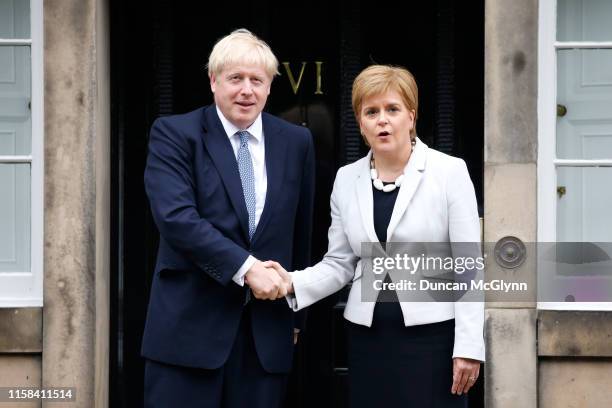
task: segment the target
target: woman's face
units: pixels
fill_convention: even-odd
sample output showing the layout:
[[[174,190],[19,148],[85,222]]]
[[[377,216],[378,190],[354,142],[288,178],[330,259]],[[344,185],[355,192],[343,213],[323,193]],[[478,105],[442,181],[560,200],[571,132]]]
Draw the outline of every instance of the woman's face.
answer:
[[[377,95],[364,99],[359,113],[360,121],[360,128],[373,151],[381,153],[396,151],[403,151],[411,144],[410,133],[414,126],[415,111],[409,109],[404,103],[399,93],[395,91],[389,91],[383,94]]]

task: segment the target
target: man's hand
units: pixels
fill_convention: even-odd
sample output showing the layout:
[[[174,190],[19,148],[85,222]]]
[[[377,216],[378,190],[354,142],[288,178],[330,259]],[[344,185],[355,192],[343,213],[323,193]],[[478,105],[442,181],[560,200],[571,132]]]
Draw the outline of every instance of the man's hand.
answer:
[[[265,267],[274,269],[278,275],[282,280],[286,294],[282,296],[287,296],[285,295],[294,293],[293,283],[291,276],[278,262],[272,261],[267,261],[262,263]]]
[[[245,275],[245,281],[249,286],[257,299],[265,299],[272,300],[283,297],[287,295],[286,284],[276,271],[272,267],[267,267],[261,262],[257,260]]]

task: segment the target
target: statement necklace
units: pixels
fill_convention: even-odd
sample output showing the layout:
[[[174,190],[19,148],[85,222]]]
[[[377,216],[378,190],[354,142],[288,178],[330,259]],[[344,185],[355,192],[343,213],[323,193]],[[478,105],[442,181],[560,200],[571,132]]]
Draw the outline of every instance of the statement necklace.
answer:
[[[375,167],[375,162],[373,156],[370,161],[370,174],[372,181],[373,185],[377,190],[385,192],[393,192],[396,188],[400,187],[404,178],[403,172],[400,176],[398,176],[394,182],[386,185],[383,182],[378,176],[378,173]],[[416,143],[414,139],[411,143],[412,150],[411,153],[414,151],[414,147]]]
[[[370,165],[370,175],[373,182],[373,186],[378,190],[385,192],[393,192],[396,188],[400,187],[402,182],[404,178],[404,174],[402,174],[392,183],[385,185],[382,180],[378,177],[378,173],[374,165],[374,160],[371,160]]]

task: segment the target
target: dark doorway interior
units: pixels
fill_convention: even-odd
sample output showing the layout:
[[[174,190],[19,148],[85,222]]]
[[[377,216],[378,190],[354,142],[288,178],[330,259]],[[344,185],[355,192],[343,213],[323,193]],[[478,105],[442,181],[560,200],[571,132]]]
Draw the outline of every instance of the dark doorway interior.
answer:
[[[290,3],[273,0],[215,3],[196,1],[171,2],[166,0],[142,2],[111,0],[113,208],[111,359],[111,407],[142,407],[143,363],[139,351],[157,245],[157,232],[150,215],[143,187],[143,175],[149,126],[157,116],[188,111],[213,101],[204,67],[211,47],[218,38],[239,27],[249,28],[269,43],[281,62],[281,76],[275,79],[267,110],[310,128],[315,140],[317,159],[317,188],[312,260],[319,261],[326,250],[329,219],[329,197],[336,169],[362,156],[366,152],[350,109],[350,86],[355,75],[370,63],[400,64],[412,70],[420,89],[419,136],[430,146],[465,159],[476,187],[479,205],[482,209],[482,184],[484,100],[484,1],[464,2],[449,0],[407,2],[408,13],[368,2],[330,1],[317,0],[305,3]],[[300,340],[290,387],[287,407],[346,407],[346,370],[342,313],[345,292],[330,297],[310,308],[307,331]],[[470,407],[483,406],[481,382],[472,392]],[[303,76],[298,88],[289,81],[289,71],[296,83],[303,68]]]

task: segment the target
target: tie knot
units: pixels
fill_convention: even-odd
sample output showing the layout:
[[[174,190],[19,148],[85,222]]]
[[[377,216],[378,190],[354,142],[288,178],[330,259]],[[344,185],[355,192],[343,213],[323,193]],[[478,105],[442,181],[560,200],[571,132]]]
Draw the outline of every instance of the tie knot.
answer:
[[[237,132],[238,137],[239,136],[241,145],[244,145],[248,143],[249,136],[249,132],[245,131],[241,131]]]

